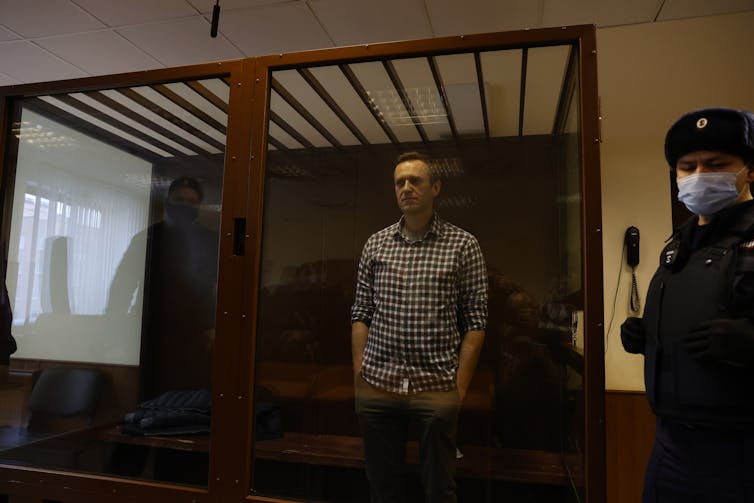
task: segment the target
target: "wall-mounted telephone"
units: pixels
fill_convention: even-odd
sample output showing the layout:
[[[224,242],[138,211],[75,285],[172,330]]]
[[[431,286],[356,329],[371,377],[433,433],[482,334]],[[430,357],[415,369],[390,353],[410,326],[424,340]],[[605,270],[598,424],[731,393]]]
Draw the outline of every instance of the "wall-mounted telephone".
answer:
[[[624,238],[625,254],[627,264],[632,268],[632,282],[630,296],[630,307],[632,312],[637,313],[641,310],[640,300],[638,292],[638,286],[635,273],[635,268],[639,263],[639,247],[640,235],[637,227],[631,226],[626,229]]]
[[[624,240],[624,242],[626,249],[626,261],[629,266],[634,267],[639,264],[639,245],[640,237],[638,228],[631,226],[626,229]]]

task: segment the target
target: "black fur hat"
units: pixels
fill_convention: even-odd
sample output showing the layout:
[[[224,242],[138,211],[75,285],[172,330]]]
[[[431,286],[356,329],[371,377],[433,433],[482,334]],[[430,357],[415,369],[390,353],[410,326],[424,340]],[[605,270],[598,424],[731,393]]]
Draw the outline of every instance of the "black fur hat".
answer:
[[[754,113],[727,108],[705,108],[687,113],[678,119],[668,131],[665,140],[665,157],[671,168],[675,169],[678,159],[684,155],[699,150],[704,150],[724,152],[741,156],[746,163],[754,162]]]

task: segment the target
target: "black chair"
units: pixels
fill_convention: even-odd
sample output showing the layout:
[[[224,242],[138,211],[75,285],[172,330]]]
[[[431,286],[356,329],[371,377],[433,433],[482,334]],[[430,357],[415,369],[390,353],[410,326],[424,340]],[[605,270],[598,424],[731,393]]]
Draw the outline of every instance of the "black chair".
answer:
[[[103,374],[100,370],[92,368],[64,367],[53,367],[43,369],[33,387],[28,405],[29,417],[27,428],[31,431],[61,432],[89,426],[93,423],[104,379]]]
[[[98,403],[104,383],[104,374],[99,370],[91,368],[67,367],[51,367],[42,370],[33,385],[28,404],[28,423],[21,427],[7,426],[0,428],[0,458],[10,459],[34,464],[43,459],[62,466],[75,466],[81,446],[73,439],[66,441],[66,434],[91,426],[94,422]]]

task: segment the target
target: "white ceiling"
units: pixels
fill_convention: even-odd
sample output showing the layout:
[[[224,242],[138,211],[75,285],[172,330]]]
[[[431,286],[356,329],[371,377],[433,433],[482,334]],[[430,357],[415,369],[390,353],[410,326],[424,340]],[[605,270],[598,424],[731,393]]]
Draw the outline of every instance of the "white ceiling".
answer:
[[[176,66],[243,57],[365,43],[590,23],[603,27],[754,10],[754,0],[255,0],[220,0],[221,12],[218,38],[210,38],[210,19],[214,0],[0,0],[0,86]]]

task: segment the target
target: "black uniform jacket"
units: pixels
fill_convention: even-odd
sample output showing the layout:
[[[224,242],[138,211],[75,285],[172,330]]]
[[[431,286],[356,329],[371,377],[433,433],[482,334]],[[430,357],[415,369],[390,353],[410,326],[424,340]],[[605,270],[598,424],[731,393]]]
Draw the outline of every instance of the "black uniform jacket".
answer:
[[[704,321],[720,318],[754,317],[754,200],[735,206],[718,214],[709,225],[699,226],[695,217],[676,232],[660,255],[660,265],[649,286],[643,320],[647,336],[645,352],[645,383],[649,402],[658,417],[685,423],[725,428],[754,425],[754,369],[723,362],[700,363],[691,358],[681,343],[690,328]]]

